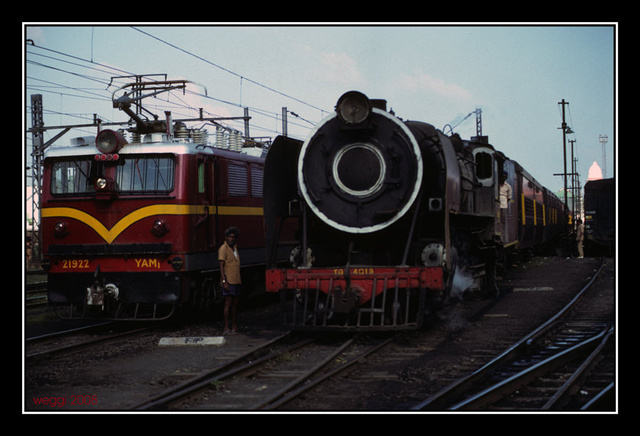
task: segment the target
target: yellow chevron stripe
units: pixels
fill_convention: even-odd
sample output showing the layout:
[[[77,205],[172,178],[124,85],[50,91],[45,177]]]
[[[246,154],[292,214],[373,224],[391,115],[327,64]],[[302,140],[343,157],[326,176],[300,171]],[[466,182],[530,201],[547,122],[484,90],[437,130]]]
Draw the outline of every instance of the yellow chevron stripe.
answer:
[[[156,215],[203,215],[207,206],[209,214],[230,215],[238,215],[261,216],[263,213],[263,209],[258,207],[243,207],[221,206],[220,207],[199,205],[188,205],[160,204],[148,206],[135,210],[124,217],[115,224],[111,229],[107,229],[101,222],[86,212],[74,208],[64,207],[55,207],[43,208],[41,211],[41,218],[58,217],[64,217],[76,219],[84,223],[93,229],[109,244],[110,244],[127,228],[134,223],[145,218]]]

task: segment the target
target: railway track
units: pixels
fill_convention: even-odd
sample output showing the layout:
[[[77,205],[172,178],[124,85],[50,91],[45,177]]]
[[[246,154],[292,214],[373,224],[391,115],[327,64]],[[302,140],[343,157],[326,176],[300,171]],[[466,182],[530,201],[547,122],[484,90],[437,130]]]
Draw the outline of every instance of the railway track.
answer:
[[[496,358],[469,375],[453,383],[415,406],[413,410],[587,410],[600,406],[603,400],[610,397],[614,378],[615,354],[613,315],[596,315],[585,295],[603,268],[602,263],[599,270],[573,300],[553,317]]]
[[[49,334],[27,339],[26,342],[26,349],[25,362],[30,363],[62,354],[82,351],[95,346],[107,344],[118,340],[132,336],[147,333],[156,326],[147,326],[140,328],[105,333],[104,329],[114,324],[110,322],[108,322]]]
[[[449,408],[449,410],[504,410],[508,411],[519,410],[554,410],[570,399],[571,395],[579,389],[586,395],[587,391],[581,388],[580,379],[596,360],[603,357],[603,352],[614,332],[613,328],[606,328],[593,336],[587,331],[595,327],[591,325],[586,329],[560,339],[550,346],[530,355],[528,359],[519,359],[504,367],[491,378],[492,384],[484,390]],[[587,339],[579,339],[584,335]],[[601,391],[607,387],[602,385]],[[594,384],[591,389],[597,389]],[[526,369],[520,369],[524,365]]]
[[[27,283],[25,291],[26,297],[26,307],[32,307],[43,306],[48,304],[47,293],[46,295],[47,287],[47,282],[45,281],[43,282],[39,282]]]
[[[271,330],[272,320],[229,338],[224,347],[183,349],[158,347],[159,340],[165,336],[194,337],[216,334],[210,323],[176,330],[172,328],[138,339],[127,339],[104,347],[97,366],[93,345],[74,345],[80,351],[88,349],[88,353],[76,355],[73,349],[55,351],[55,358],[45,360],[52,354],[27,358],[29,397],[60,396],[81,393],[96,395],[99,404],[84,407],[93,409],[150,411],[155,410],[193,411],[268,410],[470,410],[593,410],[615,390],[610,387],[615,360],[610,317],[599,317],[598,300],[590,307],[584,289],[574,298],[582,285],[573,286],[566,291],[558,286],[557,291],[507,292],[500,298],[452,306],[431,329],[394,335],[327,335]],[[555,364],[554,370],[536,378],[539,384],[521,382],[500,400],[465,405],[466,400],[508,379],[563,349],[567,350],[588,339],[592,342],[583,346],[578,358],[583,358],[598,347],[602,350],[591,364],[576,364],[574,360]],[[456,381],[457,391],[437,399],[446,390],[443,386],[488,366],[487,362],[511,348],[518,348],[510,362],[483,377],[485,384],[465,385]],[[527,333],[536,320],[547,318],[553,313],[544,309],[544,318],[532,314],[538,306],[532,307],[543,299],[555,299],[564,306],[569,299],[575,300],[537,332],[536,338]],[[592,262],[570,277],[584,284],[585,273],[592,277],[599,264]],[[545,409],[544,404],[565,384],[563,396]],[[272,314],[271,310],[261,310],[250,317],[254,323],[263,314]],[[573,376],[572,366],[584,366],[580,375]],[[608,335],[609,340],[596,348],[595,342]],[[74,335],[64,343],[79,342],[80,336]],[[118,341],[117,337],[108,338],[105,331],[103,341]],[[611,300],[611,293],[602,291],[603,297]],[[28,343],[26,348],[29,355],[35,352]],[[523,283],[515,280],[514,289]],[[566,384],[571,378],[578,384]],[[545,287],[549,280],[539,280]]]
[[[322,382],[337,375],[355,365],[393,340],[394,336],[386,338],[350,335],[342,336],[318,336],[295,338],[293,332],[288,332],[258,349],[235,359],[222,367],[216,368],[166,391],[152,399],[132,408],[134,410],[183,409],[194,410],[274,410],[298,397]]]

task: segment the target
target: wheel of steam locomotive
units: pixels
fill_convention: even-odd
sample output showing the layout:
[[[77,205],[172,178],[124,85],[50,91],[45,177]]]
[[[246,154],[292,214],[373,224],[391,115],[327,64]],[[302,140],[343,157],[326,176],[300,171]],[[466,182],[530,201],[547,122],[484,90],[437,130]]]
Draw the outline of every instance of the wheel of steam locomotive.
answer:
[[[363,94],[353,91],[343,95],[338,102],[335,113],[322,121],[303,144],[298,161],[298,181],[305,201],[317,216],[336,229],[351,233],[371,233],[388,227],[402,217],[416,200],[422,180],[423,165],[419,147],[413,135],[402,122],[384,110],[373,107],[370,100]]]

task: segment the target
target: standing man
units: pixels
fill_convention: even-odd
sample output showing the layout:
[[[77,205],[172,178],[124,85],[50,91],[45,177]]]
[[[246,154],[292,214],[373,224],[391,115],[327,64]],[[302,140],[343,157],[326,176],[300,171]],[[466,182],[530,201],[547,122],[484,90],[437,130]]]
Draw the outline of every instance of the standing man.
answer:
[[[506,232],[506,219],[507,211],[509,207],[509,203],[512,197],[512,188],[507,182],[508,175],[507,171],[504,171],[499,179],[499,189],[500,211],[500,229],[502,237],[503,242],[506,242],[507,238],[505,234]]]
[[[584,258],[583,242],[584,240],[584,226],[581,219],[577,219],[576,237],[576,241],[579,258]]]
[[[239,230],[235,227],[230,227],[225,232],[225,242],[219,249],[218,255],[223,291],[223,296],[225,297],[224,312],[224,329],[223,334],[232,334],[237,332],[237,308],[241,287],[240,260],[237,245],[237,241],[239,237]],[[229,330],[229,315],[231,315],[232,328]]]

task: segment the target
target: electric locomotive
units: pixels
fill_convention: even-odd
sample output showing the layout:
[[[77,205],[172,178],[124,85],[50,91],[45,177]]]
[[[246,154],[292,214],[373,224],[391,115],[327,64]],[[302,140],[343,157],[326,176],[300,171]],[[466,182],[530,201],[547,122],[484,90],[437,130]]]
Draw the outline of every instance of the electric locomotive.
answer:
[[[463,140],[457,135],[448,136],[428,123],[401,120],[386,110],[386,101],[370,99],[358,91],[350,91],[339,98],[335,112],[320,122],[304,142],[278,136],[271,147],[265,162],[265,224],[267,255],[266,291],[281,292],[284,324],[296,329],[361,330],[415,329],[423,324],[426,314],[451,296],[473,291],[496,292],[495,272],[506,247],[539,243],[552,235],[545,226],[553,211],[544,207],[546,193],[524,169],[491,146],[485,136]],[[506,172],[513,190],[507,209],[500,208],[499,176]],[[276,251],[283,246],[292,247],[289,266],[278,265]]]
[[[49,149],[44,158],[41,210],[43,258],[42,265],[48,275],[48,299],[62,318],[98,317],[120,320],[156,320],[169,318],[181,306],[207,308],[217,300],[220,294],[217,249],[224,241],[223,233],[229,226],[238,226],[241,234],[239,246],[246,281],[262,281],[264,272],[264,233],[262,229],[262,188],[264,159],[259,148],[257,153],[246,153],[241,139],[220,135],[227,149],[207,145],[205,129],[188,129],[184,122],[173,121],[169,112],[165,120],[147,121],[132,113],[137,122],[132,131],[132,142],[126,142],[123,132],[105,129],[99,131],[95,139],[85,137],[75,141],[75,146]]]

